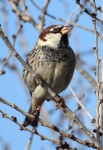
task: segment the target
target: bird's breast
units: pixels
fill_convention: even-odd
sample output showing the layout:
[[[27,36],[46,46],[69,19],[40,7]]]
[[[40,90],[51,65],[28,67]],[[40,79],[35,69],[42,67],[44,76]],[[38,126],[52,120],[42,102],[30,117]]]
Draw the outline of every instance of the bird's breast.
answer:
[[[28,57],[27,62],[33,70],[34,70],[36,74],[40,74],[42,77],[53,91],[57,93],[59,93],[63,91],[68,86],[70,82],[74,71],[75,65],[75,56],[71,48],[70,51],[61,49],[61,50],[50,49],[43,47],[43,48],[36,51],[32,52],[32,56],[31,53]],[[24,80],[26,83],[30,91],[34,92],[36,87],[34,79],[32,77],[28,71],[24,69]]]

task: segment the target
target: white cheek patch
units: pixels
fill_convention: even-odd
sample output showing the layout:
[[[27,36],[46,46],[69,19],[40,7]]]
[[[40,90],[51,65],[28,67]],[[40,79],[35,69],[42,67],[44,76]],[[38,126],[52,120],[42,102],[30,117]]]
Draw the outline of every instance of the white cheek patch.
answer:
[[[61,34],[59,33],[53,34],[55,33],[50,33],[46,35],[45,40],[47,41],[43,42],[42,41],[42,46],[45,45],[49,46],[50,47],[55,49],[58,48],[59,45],[61,40]]]

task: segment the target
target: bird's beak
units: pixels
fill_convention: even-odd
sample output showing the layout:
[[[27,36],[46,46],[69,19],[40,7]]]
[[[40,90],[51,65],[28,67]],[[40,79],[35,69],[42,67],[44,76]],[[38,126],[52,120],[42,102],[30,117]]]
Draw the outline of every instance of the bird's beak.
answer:
[[[68,34],[71,30],[72,30],[73,26],[65,26],[60,30],[62,31],[60,31],[62,35]]]

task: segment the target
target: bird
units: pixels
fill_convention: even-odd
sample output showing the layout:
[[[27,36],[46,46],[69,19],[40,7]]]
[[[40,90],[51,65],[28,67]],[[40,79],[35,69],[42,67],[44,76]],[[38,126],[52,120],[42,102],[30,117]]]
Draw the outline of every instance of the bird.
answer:
[[[75,68],[76,62],[75,54],[69,44],[68,35],[72,29],[74,27],[70,25],[51,25],[46,28],[41,32],[35,45],[33,49],[27,56],[26,62],[32,69],[35,73],[41,75],[42,78],[46,83],[54,92],[58,94],[65,90],[68,86],[73,76]],[[24,68],[23,71],[23,79],[29,90],[31,95],[31,104],[28,112],[29,114],[34,115],[38,106],[41,108],[42,105],[45,100],[51,100],[52,98],[43,88],[41,85],[37,84],[33,77],[32,76],[29,72],[29,71]],[[26,116],[24,121],[22,125],[26,128],[29,124],[30,125],[34,127],[37,127],[38,123],[38,119],[36,119]]]

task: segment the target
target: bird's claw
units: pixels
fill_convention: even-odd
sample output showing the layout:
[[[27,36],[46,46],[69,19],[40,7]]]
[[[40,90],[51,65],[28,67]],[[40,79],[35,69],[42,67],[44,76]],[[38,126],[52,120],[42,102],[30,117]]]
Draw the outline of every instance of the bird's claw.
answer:
[[[60,96],[59,100],[56,105],[57,108],[55,110],[59,109],[60,107],[64,105],[64,99],[61,97]]]
[[[40,106],[37,106],[34,113],[34,119],[37,119],[39,116],[41,108]]]
[[[36,79],[36,83],[38,84],[43,80],[40,74],[37,74]]]

